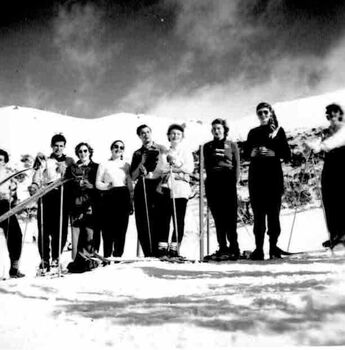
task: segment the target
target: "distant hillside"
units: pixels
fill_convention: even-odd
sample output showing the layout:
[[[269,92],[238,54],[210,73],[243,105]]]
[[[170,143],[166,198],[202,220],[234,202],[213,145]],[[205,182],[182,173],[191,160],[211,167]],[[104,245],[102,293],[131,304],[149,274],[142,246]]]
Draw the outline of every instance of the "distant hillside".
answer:
[[[230,139],[244,141],[249,130],[258,124],[254,105],[252,114],[248,116],[229,117],[225,115],[210,116],[209,120],[176,120],[163,117],[140,114],[122,113],[115,114],[95,119],[89,119],[77,118],[47,111],[17,106],[0,107],[0,117],[2,134],[0,146],[8,150],[14,163],[18,162],[22,154],[35,154],[39,151],[50,153],[50,138],[55,133],[61,132],[67,137],[67,153],[74,156],[74,146],[81,141],[88,141],[95,150],[94,157],[97,162],[107,159],[110,153],[109,146],[115,139],[122,139],[126,145],[125,156],[130,159],[134,150],[140,146],[140,141],[136,134],[136,128],[141,124],[147,124],[152,127],[155,140],[160,143],[167,144],[166,132],[170,123],[177,122],[185,125],[185,142],[192,150],[196,150],[199,145],[211,139],[210,122],[217,116],[228,120],[230,128]],[[342,104],[345,100],[345,89],[326,94],[286,102],[276,103],[274,107],[280,123],[286,131],[298,130],[302,131],[325,126],[327,122],[324,116],[325,106],[330,103],[336,102]]]

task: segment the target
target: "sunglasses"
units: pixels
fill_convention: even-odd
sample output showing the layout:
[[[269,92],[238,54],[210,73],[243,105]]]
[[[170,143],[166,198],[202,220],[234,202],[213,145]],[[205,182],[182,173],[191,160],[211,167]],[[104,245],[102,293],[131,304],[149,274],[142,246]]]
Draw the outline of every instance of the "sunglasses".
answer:
[[[337,116],[328,114],[326,115],[327,119],[327,120],[331,120],[335,119],[339,121],[342,121],[343,120],[343,116]]]
[[[88,149],[81,149],[77,152],[80,153],[88,153]]]
[[[268,110],[259,110],[257,113],[258,116],[260,116],[267,115],[265,116],[269,115],[270,111]]]
[[[120,145],[115,145],[114,144],[113,149],[117,149],[124,150],[124,146]]]

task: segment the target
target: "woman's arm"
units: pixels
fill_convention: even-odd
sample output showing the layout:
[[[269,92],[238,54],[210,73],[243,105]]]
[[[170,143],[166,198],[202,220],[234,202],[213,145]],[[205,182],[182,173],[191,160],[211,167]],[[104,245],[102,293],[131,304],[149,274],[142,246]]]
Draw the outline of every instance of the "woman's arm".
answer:
[[[103,191],[108,190],[111,185],[110,183],[106,183],[103,181],[105,172],[105,166],[102,164],[100,164],[97,171],[96,178],[96,183],[95,181],[96,188]]]
[[[233,154],[233,158],[235,161],[235,165],[236,179],[236,183],[238,183],[240,179],[240,157],[239,150],[237,144],[238,143],[232,142]]]

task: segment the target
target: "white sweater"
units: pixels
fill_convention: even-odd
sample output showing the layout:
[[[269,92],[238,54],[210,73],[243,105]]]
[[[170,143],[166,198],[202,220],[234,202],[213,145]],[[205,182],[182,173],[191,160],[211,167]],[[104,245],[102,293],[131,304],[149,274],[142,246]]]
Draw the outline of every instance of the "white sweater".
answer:
[[[322,143],[321,141],[321,150],[327,151],[344,146],[345,146],[345,125],[343,125],[340,129],[331,136],[323,141]]]
[[[176,198],[189,198],[191,194],[190,178],[189,175],[193,172],[194,168],[194,162],[192,153],[182,142],[174,148],[170,147],[162,156],[162,175],[166,175],[170,173],[170,167],[166,157],[171,156],[176,159],[176,164],[173,168],[173,180],[169,178],[167,185],[172,191],[171,196],[173,195]]]
[[[99,165],[96,177],[96,188],[100,190],[108,190],[115,187],[120,187],[127,186],[132,191],[132,182],[129,175],[129,170],[130,164],[120,159],[115,160],[109,160]]]

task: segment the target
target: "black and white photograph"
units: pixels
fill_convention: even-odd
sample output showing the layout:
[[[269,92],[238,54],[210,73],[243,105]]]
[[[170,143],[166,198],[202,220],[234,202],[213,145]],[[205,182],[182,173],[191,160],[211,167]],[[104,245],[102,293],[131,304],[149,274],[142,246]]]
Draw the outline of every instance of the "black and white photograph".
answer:
[[[345,2],[338,0],[58,0],[4,1],[0,3],[0,308],[0,348],[4,350],[116,349],[210,349],[287,347],[345,347]]]

